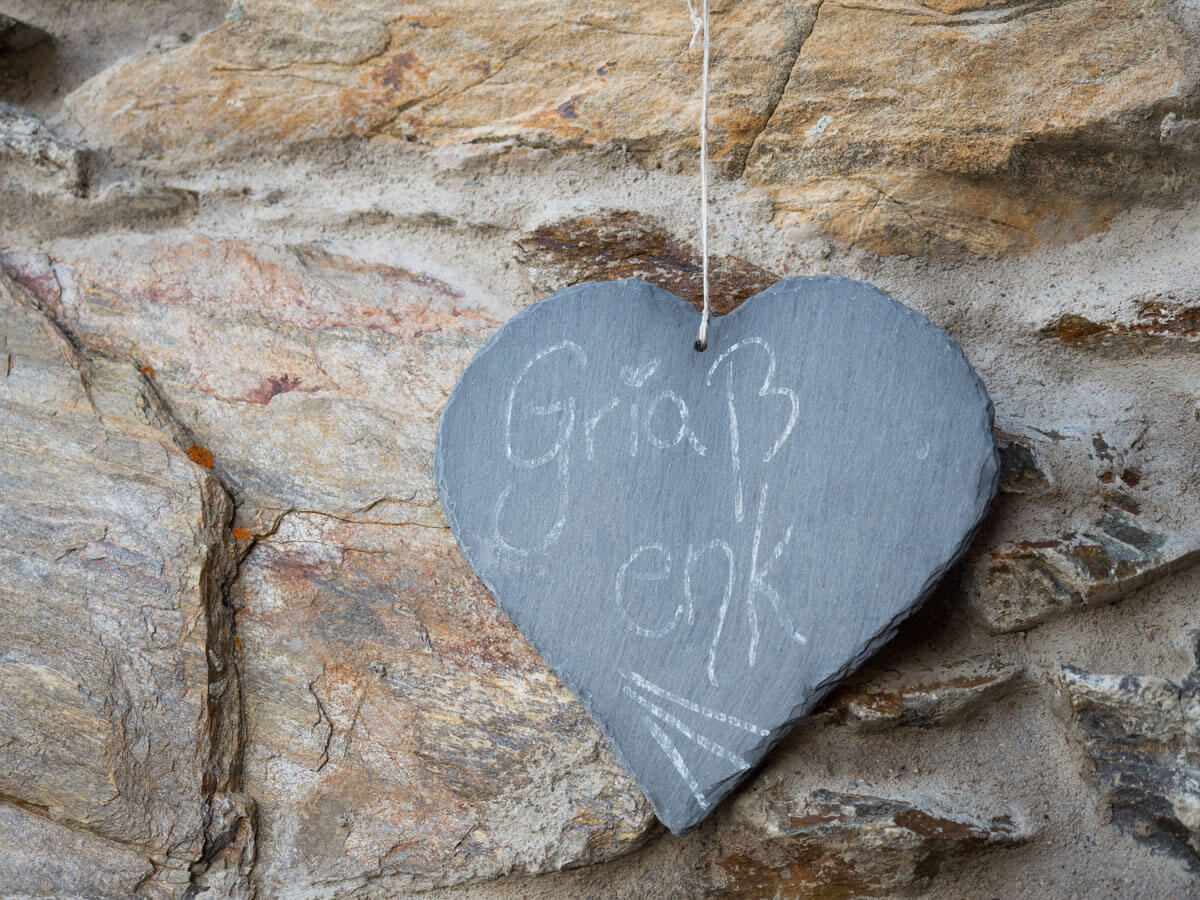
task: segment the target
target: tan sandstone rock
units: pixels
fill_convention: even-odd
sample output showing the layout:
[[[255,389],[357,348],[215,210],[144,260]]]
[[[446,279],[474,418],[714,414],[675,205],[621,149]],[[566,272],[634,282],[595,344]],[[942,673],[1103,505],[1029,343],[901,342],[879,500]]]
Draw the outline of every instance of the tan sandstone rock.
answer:
[[[163,157],[255,153],[265,141],[285,145],[352,136],[380,136],[432,143],[513,141],[521,145],[590,146],[615,143],[653,152],[696,146],[698,55],[687,48],[692,32],[685,4],[634,3],[608,7],[576,0],[553,4],[525,0],[465,4],[409,3],[401,7],[376,0],[360,0],[312,11],[293,3],[268,0],[238,4],[236,16],[181,51],[128,61],[82,87],[71,105],[90,133],[140,156]],[[816,12],[814,3],[716,3],[722,38],[721,61],[713,77],[722,87],[713,118],[715,155],[742,153],[765,120]],[[170,97],[165,107],[146,102],[149,96]]]
[[[496,322],[487,311],[472,307],[457,290],[425,274],[355,261],[311,246],[284,247],[200,237],[176,244],[152,240],[130,241],[118,252],[66,261],[10,249],[10,268],[44,298],[85,344],[148,365],[154,382],[189,431],[189,441],[210,451],[214,470],[229,484],[239,503],[239,523],[256,533],[266,530],[283,511],[296,509],[379,522],[444,523],[433,485],[432,462],[438,414],[461,370]]]
[[[1169,173],[1187,174],[1187,154],[1161,144],[1163,116],[1192,106],[1199,73],[1190,36],[1165,2],[1099,3],[952,2],[859,4],[826,1],[800,54],[780,102],[748,158],[748,174],[773,189],[784,217],[821,223],[838,235],[881,252],[921,253],[942,242],[979,252],[1025,250],[1046,238],[1072,238],[1100,227],[1133,196],[1170,194],[1182,188]]]
[[[539,872],[601,861],[640,845],[654,819],[649,806],[619,767],[588,715],[544,665],[463,562],[447,528],[349,523],[325,515],[291,514],[252,551],[244,570],[244,607],[237,618],[246,687],[248,791],[260,799],[259,881],[269,895],[326,896],[331,883],[343,890],[367,884],[392,890],[462,882],[517,872]]]
[[[943,246],[981,253],[1021,251],[1104,228],[1114,214],[1140,198],[1173,199],[1196,187],[1197,146],[1192,136],[1200,71],[1187,27],[1165,0],[1065,3],[976,2],[863,4],[830,0],[713,3],[712,155],[722,173],[741,176],[774,198],[777,223],[817,224],[839,238],[884,253],[924,253]],[[699,67],[684,4],[635,3],[605,8],[575,0],[551,5],[520,0],[492,3],[390,5],[376,0],[357,0],[315,10],[282,0],[246,1],[221,25],[184,48],[128,60],[98,75],[69,97],[68,106],[90,140],[170,169],[201,159],[298,152],[313,144],[356,137],[410,143],[421,149],[470,144],[504,153],[519,148],[579,149],[625,146],[651,164],[696,159]]]

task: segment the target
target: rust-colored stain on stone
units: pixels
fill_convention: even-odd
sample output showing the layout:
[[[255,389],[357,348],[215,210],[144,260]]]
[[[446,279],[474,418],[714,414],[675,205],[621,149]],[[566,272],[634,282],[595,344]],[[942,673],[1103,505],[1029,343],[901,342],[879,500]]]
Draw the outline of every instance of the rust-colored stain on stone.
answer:
[[[1044,337],[1054,337],[1063,342],[1079,344],[1088,343],[1100,335],[1110,334],[1110,327],[1104,324],[1093,321],[1079,314],[1067,313],[1056,318],[1042,328],[1039,333]]]
[[[700,307],[702,300],[701,258],[694,245],[672,237],[656,219],[631,211],[612,210],[593,215],[581,216],[545,224],[517,240],[518,258],[528,267],[538,288],[546,292],[585,281],[638,277],[654,283]],[[711,260],[710,281],[713,310],[716,315],[727,314],[749,297],[778,280],[778,275],[735,256],[713,256]]]
[[[1079,536],[1074,531],[1065,533],[1055,538],[1036,540],[1021,540],[1012,543],[1014,547],[1021,550],[1059,549],[1073,541]],[[1000,559],[1003,554],[995,553],[992,558]]]
[[[939,870],[949,858],[995,846],[1010,846],[1029,839],[1033,832],[1016,824],[1009,813],[996,816],[965,810],[939,809],[892,798],[820,789],[801,797],[780,790],[762,809],[769,825],[753,842],[742,837],[711,857],[716,877],[716,896],[766,898],[828,898],[896,896],[896,886]]]
[[[1173,295],[1169,295],[1164,299],[1154,299],[1143,301],[1139,307],[1139,329],[1148,334],[1180,336],[1192,338],[1200,336],[1200,303],[1195,299],[1186,303],[1177,303]]]
[[[288,374],[278,376],[268,376],[261,379],[258,387],[245,395],[248,401],[262,405],[268,404],[274,397],[300,388],[301,378],[294,378]]]
[[[1021,672],[1020,668],[1008,665],[997,659],[977,659],[946,662],[935,668],[897,675],[889,672],[878,673],[864,680],[842,685],[833,691],[819,707],[818,714],[828,715],[832,722],[878,728],[904,725],[926,727],[947,723],[963,712],[1007,689]]]
[[[1115,339],[1140,337],[1152,339],[1166,339],[1173,338],[1194,339],[1200,336],[1200,302],[1195,298],[1180,302],[1173,293],[1142,300],[1138,304],[1135,316],[1129,321],[1114,320],[1098,322],[1076,313],[1065,313],[1052,320],[1039,330],[1041,337],[1056,338],[1064,343],[1082,345],[1105,343]]]
[[[212,469],[214,465],[214,459],[211,451],[204,447],[196,444],[191,444],[188,448],[186,452],[189,459],[193,462],[208,469]]]
[[[906,828],[923,837],[952,840],[967,843],[988,841],[995,829],[1005,829],[1006,823],[993,821],[989,828],[981,828],[973,823],[955,820],[940,816],[935,816],[916,808],[910,808],[898,813],[894,820],[896,825]]]
[[[61,301],[61,287],[53,270],[51,258],[46,254],[33,249],[19,246],[0,246],[0,272],[12,279],[15,284],[28,291],[56,317],[61,317],[63,311]]]
[[[842,705],[851,704],[859,705],[878,713],[889,715],[898,715],[903,711],[904,699],[903,693],[898,690],[882,690],[872,684],[852,685],[841,686],[833,692],[829,696],[821,705],[821,710],[831,710]]]

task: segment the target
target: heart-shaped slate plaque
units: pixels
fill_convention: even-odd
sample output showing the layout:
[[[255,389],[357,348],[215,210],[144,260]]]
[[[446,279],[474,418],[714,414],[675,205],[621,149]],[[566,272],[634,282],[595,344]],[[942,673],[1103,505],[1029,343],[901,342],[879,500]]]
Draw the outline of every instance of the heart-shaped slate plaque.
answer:
[[[929,321],[871,285],[843,278],[822,276],[782,280],[712,323],[707,352],[693,349],[699,315],[689,303],[640,279],[567,287],[523,311],[503,326],[466,369],[442,414],[435,460],[439,495],[463,553],[506,612],[590,712],[667,827],[679,834],[698,824],[828,690],[890,637],[964,550],[996,490],[997,470],[990,398],[956,342]]]

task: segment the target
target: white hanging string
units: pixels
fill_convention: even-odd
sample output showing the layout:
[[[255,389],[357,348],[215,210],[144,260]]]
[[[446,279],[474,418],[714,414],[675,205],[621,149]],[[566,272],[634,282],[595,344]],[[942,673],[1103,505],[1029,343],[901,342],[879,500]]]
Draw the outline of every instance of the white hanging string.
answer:
[[[695,347],[696,351],[704,351],[707,346],[710,311],[708,228],[708,178],[707,174],[708,152],[707,141],[709,92],[710,40],[709,15],[709,0],[700,0],[701,10],[697,10],[695,0],[687,0],[690,20],[693,27],[693,33],[689,47],[693,47],[698,37],[702,37],[702,69],[701,92],[700,137],[701,223],[702,282],[703,304],[701,321]]]

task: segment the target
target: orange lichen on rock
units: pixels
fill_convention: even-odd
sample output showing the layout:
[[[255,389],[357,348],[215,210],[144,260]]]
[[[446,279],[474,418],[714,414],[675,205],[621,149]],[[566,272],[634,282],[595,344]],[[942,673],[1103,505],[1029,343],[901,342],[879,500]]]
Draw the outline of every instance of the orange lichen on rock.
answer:
[[[208,469],[212,469],[214,464],[214,459],[212,453],[206,448],[196,444],[191,444],[186,451],[189,459],[193,462]]]

